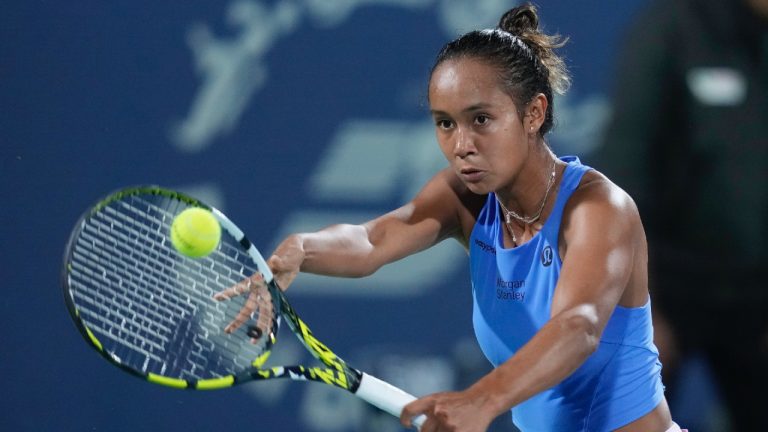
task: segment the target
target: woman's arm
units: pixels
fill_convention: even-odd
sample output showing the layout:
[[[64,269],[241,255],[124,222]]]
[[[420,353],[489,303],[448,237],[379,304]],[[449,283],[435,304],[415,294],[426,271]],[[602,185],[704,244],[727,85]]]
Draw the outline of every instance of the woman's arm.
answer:
[[[434,176],[411,202],[393,211],[361,225],[340,224],[331,226],[313,233],[292,234],[282,241],[267,261],[278,285],[285,291],[300,271],[334,276],[361,277],[371,274],[384,265],[427,248],[450,236],[461,237],[461,215],[467,214],[463,202],[467,196],[467,190],[453,173],[446,169]],[[249,320],[257,305],[257,301],[246,301],[243,307],[227,327],[227,332],[232,332]],[[257,295],[247,290],[250,280],[245,280],[214,295],[214,299],[224,300],[248,293],[249,297]]]
[[[536,394],[559,383],[579,367],[597,348],[603,330],[629,282],[636,252],[644,241],[637,211],[631,199],[621,190],[604,179],[598,179],[579,188],[569,202],[563,222],[561,238],[566,245],[561,275],[557,285],[551,311],[551,318],[528,343],[509,359],[463,392],[440,393],[416,401],[406,407],[402,417],[405,425],[409,425],[409,418],[422,413],[442,427],[465,431],[483,431],[496,416]]]
[[[411,202],[393,211],[361,225],[342,224],[334,225],[313,233],[292,234],[281,242],[267,262],[279,287],[285,291],[300,271],[334,276],[361,277],[371,274],[384,265],[429,247],[450,236],[458,236],[461,232],[460,214],[465,214],[462,200],[466,195],[466,189],[451,171],[443,170],[432,178]],[[250,297],[243,307],[226,328],[226,332],[232,332],[249,320],[258,302],[250,299],[256,294],[243,287],[249,286],[249,279],[214,295],[214,299],[224,300],[248,293]]]
[[[451,171],[445,169],[433,177],[412,201],[395,210],[360,225],[341,224],[331,226],[316,232],[293,235],[277,248],[270,262],[286,261],[286,256],[290,258],[294,267],[298,264],[300,271],[334,276],[359,277],[370,275],[384,265],[425,249],[448,237],[457,235],[460,231],[459,215],[462,204],[460,197],[462,185]]]

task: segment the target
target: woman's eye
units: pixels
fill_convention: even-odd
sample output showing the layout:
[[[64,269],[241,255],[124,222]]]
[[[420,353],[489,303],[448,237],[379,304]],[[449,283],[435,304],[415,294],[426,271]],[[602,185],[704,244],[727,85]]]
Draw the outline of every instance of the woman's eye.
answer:
[[[476,117],[475,122],[480,125],[484,125],[485,124],[489,121],[489,117],[485,115],[480,115]]]
[[[436,123],[437,127],[441,129],[450,129],[452,125],[452,122],[448,120],[438,120]]]

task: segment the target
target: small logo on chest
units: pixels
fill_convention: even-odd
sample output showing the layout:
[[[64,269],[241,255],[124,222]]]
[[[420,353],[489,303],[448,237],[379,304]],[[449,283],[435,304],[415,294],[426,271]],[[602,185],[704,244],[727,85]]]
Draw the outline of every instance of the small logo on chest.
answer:
[[[551,247],[552,246],[546,246],[542,251],[540,257],[541,262],[544,267],[547,267],[551,265],[553,261],[554,255],[554,253]]]

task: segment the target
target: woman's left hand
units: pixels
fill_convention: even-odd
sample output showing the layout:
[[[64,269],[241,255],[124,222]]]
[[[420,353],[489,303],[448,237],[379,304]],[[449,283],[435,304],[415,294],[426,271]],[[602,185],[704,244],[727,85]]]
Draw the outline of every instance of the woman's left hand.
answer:
[[[487,397],[478,397],[470,393],[470,389],[459,392],[447,392],[437,393],[418,399],[405,406],[400,417],[402,425],[411,428],[411,419],[423,414],[428,418],[421,428],[421,432],[485,432],[497,414],[492,410],[486,402]]]

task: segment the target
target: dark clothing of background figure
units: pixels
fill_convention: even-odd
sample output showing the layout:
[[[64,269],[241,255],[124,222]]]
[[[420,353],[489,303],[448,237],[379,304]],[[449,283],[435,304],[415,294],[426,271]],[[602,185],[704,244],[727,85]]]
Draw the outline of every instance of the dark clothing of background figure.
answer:
[[[768,430],[768,228],[768,21],[737,0],[663,0],[653,2],[635,21],[620,52],[613,101],[614,114],[595,164],[637,201],[648,235],[650,251],[650,284],[654,306],[670,322],[683,353],[703,352],[712,364],[730,412],[734,431]]]

